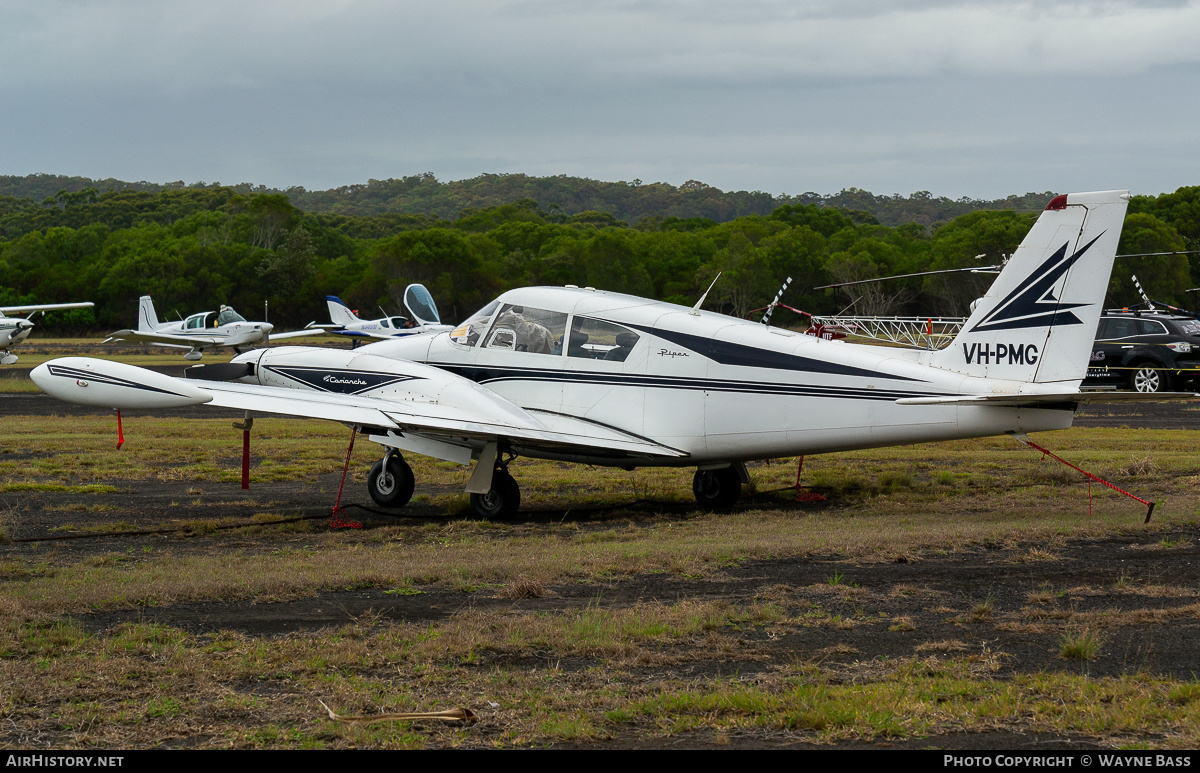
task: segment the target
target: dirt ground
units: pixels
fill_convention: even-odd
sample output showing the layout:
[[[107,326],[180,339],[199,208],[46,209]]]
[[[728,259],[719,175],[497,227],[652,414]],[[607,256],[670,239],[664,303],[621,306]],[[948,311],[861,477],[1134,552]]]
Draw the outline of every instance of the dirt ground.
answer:
[[[705,674],[735,673],[748,678],[800,660],[846,667],[848,680],[859,663],[919,653],[994,659],[996,677],[1053,672],[1084,673],[1098,677],[1139,673],[1188,680],[1200,672],[1200,620],[1195,613],[1200,579],[1200,536],[1190,530],[1141,536],[1132,528],[1129,536],[1039,546],[1004,544],[911,559],[900,555],[891,563],[851,561],[834,555],[746,561],[704,578],[658,573],[625,577],[606,583],[559,584],[545,589],[540,598],[515,599],[435,585],[412,597],[378,590],[327,591],[309,598],[277,603],[198,602],[78,615],[76,619],[90,631],[105,631],[128,621],[161,623],[199,635],[231,630],[258,637],[275,637],[338,627],[367,614],[394,621],[437,622],[467,609],[544,612],[579,610],[594,605],[616,608],[650,601],[687,599],[749,604],[770,600],[796,616],[817,601],[826,612],[860,621],[876,617],[889,623],[847,625],[831,637],[828,627],[796,627],[783,632],[747,629],[733,650],[680,657],[676,665],[659,665],[643,679],[686,679]],[[189,483],[121,483],[125,497],[120,519],[131,534],[63,540],[55,528],[63,510],[78,494],[43,492],[21,494],[19,517],[5,526],[12,543],[0,546],[0,556],[71,562],[90,555],[164,548],[176,554],[224,551],[265,552],[307,543],[309,535],[284,531],[136,533],[138,528],[161,524],[164,506],[192,499]],[[255,483],[248,495],[230,490],[221,518],[249,518],[265,507],[324,522],[337,493],[338,476],[323,476],[318,484]],[[1004,728],[994,733],[949,734],[930,739],[844,743],[843,747],[1080,749],[1104,745],[1096,738],[1081,734],[1020,733]],[[570,517],[582,530],[607,530],[691,517],[687,506],[650,502],[622,507],[619,516],[605,510],[527,511],[520,514],[510,529],[536,530]],[[1161,404],[1087,408],[1076,422],[1080,425],[1200,429],[1200,412]],[[1059,657],[1062,626],[1038,624],[1041,613],[1049,621],[1097,614],[1139,622],[1112,626],[1103,633],[1103,655],[1084,663]],[[658,744],[635,735],[558,745],[595,748],[673,746],[769,748],[796,744],[797,737],[782,731],[716,740],[701,733]],[[431,505],[415,503],[399,519],[352,509],[363,524],[362,540],[384,525],[398,530],[399,540],[447,517]],[[0,396],[0,416],[89,413],[41,395]],[[112,521],[112,513],[71,512],[72,524],[99,528]],[[556,667],[582,673],[603,663],[581,656]],[[183,508],[183,518],[213,518],[213,507]],[[824,505],[796,505],[797,513],[818,518]],[[360,484],[347,494],[347,502],[368,502]],[[21,745],[16,738],[0,727],[1,745]],[[537,668],[545,663],[505,663],[510,667]]]

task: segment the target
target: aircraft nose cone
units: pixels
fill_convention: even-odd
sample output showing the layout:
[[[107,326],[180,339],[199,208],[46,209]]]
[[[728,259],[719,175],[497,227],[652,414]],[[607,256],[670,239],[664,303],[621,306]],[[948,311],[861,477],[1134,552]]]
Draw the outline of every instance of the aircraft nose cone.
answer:
[[[263,332],[268,333],[272,332],[274,328],[273,324],[269,323],[262,323],[261,328]]]

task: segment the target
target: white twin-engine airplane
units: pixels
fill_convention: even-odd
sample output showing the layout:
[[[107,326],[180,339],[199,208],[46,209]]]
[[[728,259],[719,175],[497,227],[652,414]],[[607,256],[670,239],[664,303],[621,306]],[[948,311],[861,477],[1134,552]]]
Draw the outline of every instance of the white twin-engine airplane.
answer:
[[[1107,399],[1134,399],[1145,395],[1080,392],[1129,198],[1123,191],[1062,195],[1052,200],[949,347],[935,352],[833,342],[731,317],[637,297],[579,288],[527,288],[508,291],[450,332],[374,343],[354,351],[284,346],[242,354],[229,364],[190,369],[199,379],[180,380],[131,366],[88,358],[63,358],[39,366],[31,376],[43,390],[67,401],[114,408],[172,407],[204,403],[256,413],[321,418],[345,423],[384,447],[383,458],[371,468],[367,488],[377,504],[399,508],[409,500],[415,483],[401,450],[476,466],[467,487],[475,512],[494,519],[511,516],[519,506],[520,490],[506,468],[513,457],[525,456],[627,468],[658,465],[696,467],[693,489],[698,503],[718,509],[733,505],[747,479],[745,461],[895,445],[1069,428],[1078,404]]]
[[[0,307],[0,365],[10,365],[18,362],[18,357],[9,352],[9,348],[21,342],[27,338],[34,326],[32,319],[35,314],[49,311],[93,307],[93,302],[77,302],[75,303],[47,304]],[[10,317],[9,314],[28,314],[28,317]]]
[[[218,347],[234,348],[238,352],[260,344],[267,344],[274,325],[264,322],[249,322],[230,307],[222,306],[219,312],[199,312],[177,322],[159,322],[150,295],[139,297],[139,316],[137,330],[123,329],[110,334],[104,342],[123,341],[154,343],[168,347],[190,349],[183,359],[200,360],[204,349]]]
[[[452,326],[442,324],[434,299],[427,289],[421,284],[411,284],[406,287],[403,298],[408,317],[396,316],[363,321],[337,296],[326,296],[331,322],[327,324],[310,323],[305,330],[277,335],[276,340],[314,333],[325,332],[352,337],[355,347],[361,340],[370,338],[387,339],[425,333],[450,331]]]

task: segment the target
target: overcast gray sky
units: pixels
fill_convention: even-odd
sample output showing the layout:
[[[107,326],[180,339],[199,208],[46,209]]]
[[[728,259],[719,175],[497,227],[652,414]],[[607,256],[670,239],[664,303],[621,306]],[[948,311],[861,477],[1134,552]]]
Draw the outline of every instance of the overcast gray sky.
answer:
[[[432,171],[443,181],[504,172],[680,183],[694,178],[724,189],[832,193],[849,186],[887,193],[990,197],[1029,191],[1125,188],[1150,195],[1200,183],[1200,3],[1164,0],[1010,2],[827,0],[550,1],[217,0],[183,3],[160,0],[0,0],[0,174],[51,173],[161,182],[179,180],[323,188]]]

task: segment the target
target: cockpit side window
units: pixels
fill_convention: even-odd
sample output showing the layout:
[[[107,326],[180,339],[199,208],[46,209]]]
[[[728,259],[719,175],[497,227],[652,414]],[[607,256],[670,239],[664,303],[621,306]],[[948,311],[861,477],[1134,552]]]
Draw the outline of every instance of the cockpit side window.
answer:
[[[203,328],[205,324],[205,319],[206,315],[202,313],[190,316],[185,323],[185,329],[196,329]]]
[[[503,349],[531,353],[556,355],[561,353],[562,341],[566,328],[567,314],[520,305],[505,304],[500,311],[483,347],[491,349]]]
[[[624,362],[640,338],[638,334],[627,328],[610,322],[582,317],[576,317],[572,324],[567,356],[618,362]]]

